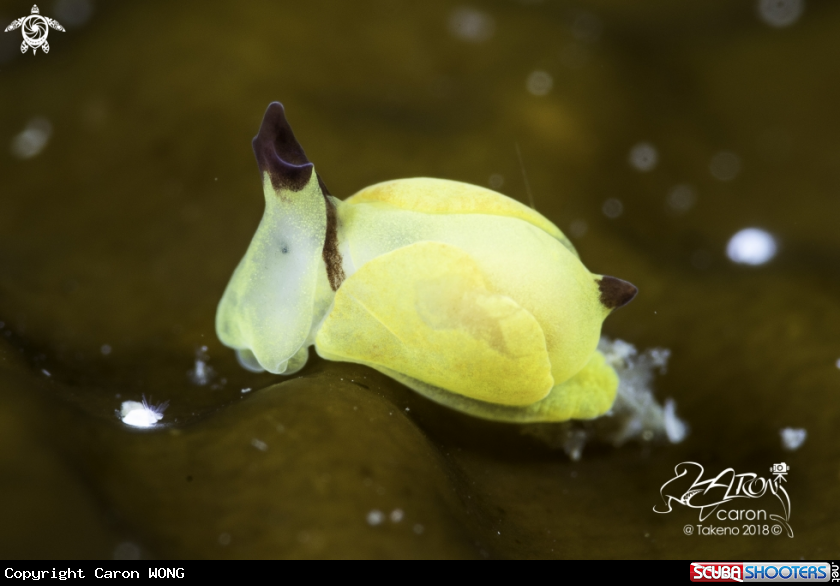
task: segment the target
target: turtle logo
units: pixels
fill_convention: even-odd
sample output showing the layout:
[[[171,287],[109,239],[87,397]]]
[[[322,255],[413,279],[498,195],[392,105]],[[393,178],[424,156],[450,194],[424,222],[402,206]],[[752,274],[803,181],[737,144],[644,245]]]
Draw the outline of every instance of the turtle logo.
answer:
[[[57,21],[40,15],[38,5],[33,5],[30,15],[16,20],[6,27],[4,32],[8,32],[16,29],[22,27],[23,42],[21,45],[21,52],[26,53],[29,48],[32,48],[33,56],[40,47],[44,53],[49,53],[49,46],[47,39],[49,27],[65,33],[65,30]]]

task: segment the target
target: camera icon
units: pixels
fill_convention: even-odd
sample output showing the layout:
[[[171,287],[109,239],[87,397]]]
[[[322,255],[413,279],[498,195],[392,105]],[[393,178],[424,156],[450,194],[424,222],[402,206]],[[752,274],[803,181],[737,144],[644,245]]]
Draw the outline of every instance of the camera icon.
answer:
[[[789,472],[790,468],[786,463],[782,462],[783,463],[778,463],[773,465],[770,470],[772,474],[785,474]]]

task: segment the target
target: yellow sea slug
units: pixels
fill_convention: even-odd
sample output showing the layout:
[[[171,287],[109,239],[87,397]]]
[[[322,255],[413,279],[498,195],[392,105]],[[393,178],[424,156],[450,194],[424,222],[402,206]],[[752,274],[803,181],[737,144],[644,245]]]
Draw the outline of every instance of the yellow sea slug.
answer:
[[[448,180],[419,178],[391,181],[371,186],[342,202],[331,196],[294,136],[280,103],[269,105],[253,145],[263,182],[265,213],[255,235],[221,299],[216,316],[217,335],[224,344],[236,350],[241,363],[251,370],[290,374],[305,366],[311,344],[325,359],[361,363],[378,370],[439,403],[484,419],[517,422],[558,421],[595,418],[610,410],[619,378],[596,349],[603,320],[612,310],[629,302],[637,294],[635,286],[613,277],[592,274],[584,267],[571,243],[555,225],[534,210],[489,189]]]

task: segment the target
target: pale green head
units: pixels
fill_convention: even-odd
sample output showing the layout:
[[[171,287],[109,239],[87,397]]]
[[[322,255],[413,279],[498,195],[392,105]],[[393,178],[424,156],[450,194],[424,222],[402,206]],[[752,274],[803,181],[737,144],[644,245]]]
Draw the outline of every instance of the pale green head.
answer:
[[[219,304],[216,317],[217,335],[224,344],[237,350],[243,365],[254,370],[267,370],[274,373],[286,373],[289,360],[304,346],[311,330],[318,277],[326,271],[325,252],[329,213],[333,205],[327,200],[327,191],[296,139],[285,117],[283,106],[275,101],[267,109],[259,132],[252,143],[261,174],[265,199],[264,215],[245,255],[236,269]]]

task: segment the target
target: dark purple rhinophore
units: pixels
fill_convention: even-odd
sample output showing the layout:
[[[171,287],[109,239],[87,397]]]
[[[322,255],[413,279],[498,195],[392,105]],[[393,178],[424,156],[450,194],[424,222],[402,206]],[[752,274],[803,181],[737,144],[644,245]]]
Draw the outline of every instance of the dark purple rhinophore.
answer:
[[[273,101],[267,108],[259,131],[252,144],[261,174],[268,172],[272,185],[276,189],[285,189],[293,192],[300,191],[308,183],[314,166],[308,159],[303,149],[297,140],[286,118],[283,104]]]
[[[600,280],[596,280],[600,291],[600,302],[608,309],[612,310],[623,306],[630,302],[636,295],[638,291],[637,287],[626,281],[610,276],[603,276]]]
[[[314,166],[308,159],[303,149],[297,140],[286,118],[283,104],[273,101],[267,108],[257,136],[251,141],[261,174],[267,172],[275,190],[301,191],[310,180]],[[335,206],[327,196],[331,194],[320,177],[316,174],[319,186],[324,197],[327,219],[323,256],[326,266],[328,279],[333,290],[337,290],[345,278],[342,262],[342,257],[338,249],[337,227],[338,221]]]

